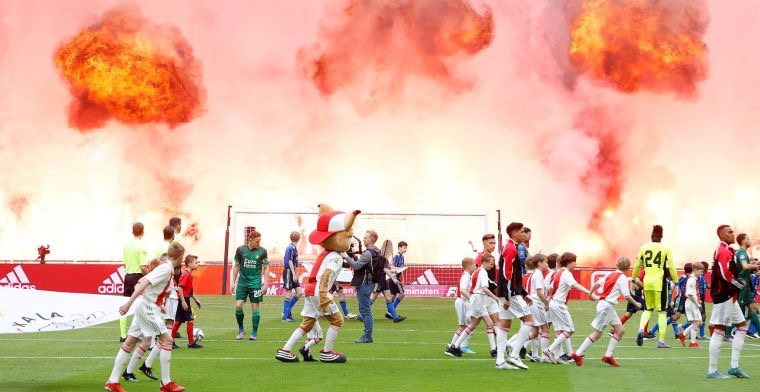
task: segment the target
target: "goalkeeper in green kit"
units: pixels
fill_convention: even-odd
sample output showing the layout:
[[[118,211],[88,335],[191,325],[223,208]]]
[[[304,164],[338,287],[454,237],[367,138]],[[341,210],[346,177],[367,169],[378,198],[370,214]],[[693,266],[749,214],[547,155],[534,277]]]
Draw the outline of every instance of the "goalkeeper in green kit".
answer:
[[[250,299],[252,311],[252,332],[248,340],[256,340],[260,319],[259,305],[262,301],[267,289],[267,282],[269,267],[266,249],[260,246],[261,234],[255,230],[249,233],[246,244],[237,248],[234,259],[234,265],[232,277],[234,292],[236,299],[236,309],[235,314],[239,330],[236,339],[241,340],[245,337],[243,303]]]

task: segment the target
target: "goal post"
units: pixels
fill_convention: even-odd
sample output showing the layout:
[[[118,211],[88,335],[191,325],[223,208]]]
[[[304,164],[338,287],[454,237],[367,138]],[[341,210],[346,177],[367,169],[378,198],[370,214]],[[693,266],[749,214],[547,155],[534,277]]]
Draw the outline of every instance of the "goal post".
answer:
[[[431,278],[431,270],[421,267],[428,266],[446,266],[459,265],[463,257],[472,256],[474,251],[468,241],[473,241],[479,250],[480,238],[485,233],[494,231],[489,225],[489,216],[485,213],[385,213],[363,212],[357,218],[353,226],[354,235],[361,240],[366,230],[375,230],[379,236],[377,246],[387,239],[392,241],[395,253],[399,241],[408,242],[408,251],[405,257],[406,264],[416,266],[405,273],[402,280],[408,284],[437,284],[454,280],[458,281],[460,272],[456,272],[456,276]],[[317,212],[276,212],[232,207],[232,212],[228,258],[233,261],[235,248],[245,243],[246,234],[254,228],[262,234],[261,245],[267,250],[270,263],[270,282],[277,284],[281,271],[285,248],[290,242],[289,236],[292,231],[301,232],[301,239],[297,245],[301,265],[309,268],[322,248],[308,243],[308,235],[316,228]],[[452,268],[437,268],[448,275]],[[418,269],[420,276],[416,276]]]

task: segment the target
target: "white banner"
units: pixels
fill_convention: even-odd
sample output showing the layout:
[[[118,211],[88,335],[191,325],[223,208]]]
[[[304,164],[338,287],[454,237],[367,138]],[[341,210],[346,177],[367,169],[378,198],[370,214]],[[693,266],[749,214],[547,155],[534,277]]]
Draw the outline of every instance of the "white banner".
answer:
[[[0,287],[0,333],[17,333],[59,331],[83,328],[120,319],[119,307],[127,302],[128,298],[121,296],[70,293],[36,290],[26,290]]]

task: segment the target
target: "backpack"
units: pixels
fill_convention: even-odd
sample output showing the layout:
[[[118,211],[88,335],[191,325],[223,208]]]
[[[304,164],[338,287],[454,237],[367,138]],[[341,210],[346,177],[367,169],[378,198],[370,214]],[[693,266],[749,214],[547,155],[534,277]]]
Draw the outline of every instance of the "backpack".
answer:
[[[373,283],[379,283],[385,279],[385,273],[384,269],[387,263],[388,263],[387,259],[378,252],[373,249],[367,249],[370,253],[372,257],[370,265],[370,268],[372,280]]]

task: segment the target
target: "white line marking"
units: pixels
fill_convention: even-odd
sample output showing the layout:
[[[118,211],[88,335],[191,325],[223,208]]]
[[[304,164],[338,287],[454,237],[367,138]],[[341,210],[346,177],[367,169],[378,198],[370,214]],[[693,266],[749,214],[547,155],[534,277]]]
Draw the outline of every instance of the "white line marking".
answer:
[[[494,362],[494,358],[456,358],[444,357],[441,352],[442,358],[401,358],[375,357],[371,358],[365,357],[350,357],[350,360],[355,361],[436,361],[483,361]],[[0,360],[44,359],[63,360],[96,360],[113,359],[113,356],[8,356],[4,357],[0,357]],[[224,361],[275,361],[274,354],[270,357],[182,357],[181,360]],[[636,361],[639,360],[669,360],[677,358],[679,359],[704,360],[709,358],[706,356],[690,356],[688,357],[617,357],[615,359]],[[741,358],[760,358],[760,355],[745,355]],[[586,357],[585,360],[599,360],[602,358],[594,357]]]

